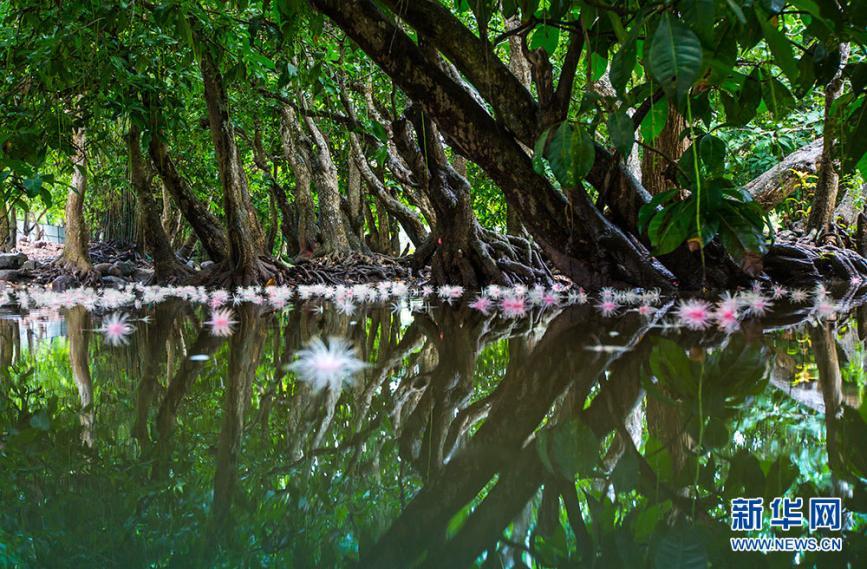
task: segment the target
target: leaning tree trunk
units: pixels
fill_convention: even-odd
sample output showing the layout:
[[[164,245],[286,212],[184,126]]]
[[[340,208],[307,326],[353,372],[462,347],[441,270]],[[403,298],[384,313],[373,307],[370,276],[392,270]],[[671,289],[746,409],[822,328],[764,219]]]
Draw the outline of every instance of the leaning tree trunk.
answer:
[[[66,233],[64,247],[58,262],[64,269],[79,275],[88,275],[93,271],[88,252],[89,244],[88,232],[84,218],[84,202],[87,185],[87,163],[85,146],[86,142],[84,128],[75,128],[72,139],[74,150],[72,158],[74,170],[71,187],[67,194],[67,202],[65,211],[66,221]]]
[[[204,85],[204,93],[210,126],[223,193],[229,249],[229,258],[221,267],[228,283],[246,286],[266,281],[277,275],[277,266],[264,258],[264,234],[253,209],[245,175],[235,139],[234,128],[231,121],[228,98],[222,75],[206,49],[202,54],[200,64]]]
[[[848,43],[839,46],[841,56],[840,65],[835,75],[826,87],[825,92],[824,123],[824,133],[822,155],[818,171],[819,176],[812,208],[807,224],[808,230],[818,238],[828,230],[833,220],[839,186],[840,161],[837,155],[835,133],[837,129],[837,122],[832,115],[832,106],[841,93],[843,85],[843,78],[842,71],[848,59],[849,49]]]
[[[457,284],[476,289],[490,283],[509,286],[518,282],[548,281],[551,276],[537,251],[522,238],[511,235],[501,235],[483,228],[476,218],[472,208],[469,182],[454,169],[447,159],[438,129],[430,118],[418,112],[413,112],[417,138],[428,158],[427,192],[434,209],[437,222],[430,235],[430,247],[424,246],[417,252],[416,263],[424,259],[426,254],[431,254],[432,280],[438,284]]]
[[[140,130],[136,125],[131,125],[127,139],[130,162],[130,176],[132,188],[135,193],[142,221],[141,227],[143,234],[145,248],[153,259],[154,271],[154,281],[159,284],[165,284],[173,281],[189,272],[185,265],[178,259],[170,240],[164,229],[153,195],[147,164],[141,152],[140,143]]]
[[[181,176],[169,154],[167,146],[157,133],[152,132],[150,139],[149,152],[153,163],[166,189],[187,222],[191,227],[211,260],[217,263],[224,261],[228,255],[229,246],[225,230],[216,216],[212,214],[204,204],[196,198],[186,180]]]

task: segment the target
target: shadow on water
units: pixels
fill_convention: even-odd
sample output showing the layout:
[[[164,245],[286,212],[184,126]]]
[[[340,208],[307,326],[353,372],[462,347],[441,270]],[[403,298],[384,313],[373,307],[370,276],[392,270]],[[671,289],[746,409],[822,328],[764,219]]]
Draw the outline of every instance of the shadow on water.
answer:
[[[489,317],[460,306],[435,306],[423,311],[364,306],[347,315],[309,303],[276,314],[247,303],[234,308],[231,336],[213,335],[200,308],[169,300],[132,316],[135,331],[124,345],[110,346],[98,331],[100,317],[76,307],[62,312],[66,336],[23,342],[39,324],[25,316],[0,318],[0,566],[30,566],[545,567],[864,566],[867,409],[863,405],[866,319],[862,308],[832,321],[813,321],[805,310],[782,306],[766,319],[747,321],[736,335],[675,329],[633,313],[604,319],[587,306],[572,306],[516,319]],[[734,553],[730,546],[729,500],[739,497],[762,497],[766,506],[776,497],[842,497],[846,527],[841,532],[770,529],[766,507],[764,529],[746,535],[843,537],[842,553]],[[314,338],[345,337],[367,365],[350,379],[315,384],[286,369],[303,347]]]

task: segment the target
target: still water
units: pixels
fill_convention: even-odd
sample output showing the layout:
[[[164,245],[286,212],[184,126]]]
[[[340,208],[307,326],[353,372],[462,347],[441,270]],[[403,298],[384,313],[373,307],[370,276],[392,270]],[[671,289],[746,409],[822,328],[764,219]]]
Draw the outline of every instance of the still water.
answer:
[[[529,303],[521,315],[481,309],[470,297],[447,291],[442,298],[342,304],[318,299],[228,304],[220,310],[175,297],[141,298],[119,312],[71,302],[0,312],[0,566],[21,567],[706,567],[866,566],[867,408],[864,404],[866,313],[855,297],[828,299],[828,307],[777,300],[763,317],[739,316],[737,326],[692,326],[684,308],[660,298],[652,312],[624,307],[613,312],[579,297]],[[731,536],[842,537],[842,552],[733,553]],[[807,502],[812,497],[841,497],[842,530],[809,530]],[[733,532],[730,499],[763,498],[763,524],[759,531]],[[785,531],[769,526],[775,497],[803,498],[803,522]]]

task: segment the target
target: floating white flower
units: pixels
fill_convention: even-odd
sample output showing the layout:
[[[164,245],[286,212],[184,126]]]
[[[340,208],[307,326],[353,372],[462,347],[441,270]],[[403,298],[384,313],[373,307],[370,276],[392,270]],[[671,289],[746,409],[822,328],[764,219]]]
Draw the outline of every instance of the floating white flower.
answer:
[[[205,323],[210,326],[212,335],[217,336],[224,337],[232,335],[234,331],[234,326],[237,322],[233,320],[233,314],[231,310],[227,309],[217,309],[212,312],[211,319]]]
[[[107,341],[110,345],[115,346],[129,343],[127,337],[136,329],[128,323],[128,318],[126,314],[118,314],[116,313],[109,316],[104,319],[102,327],[97,330],[104,334]]]
[[[316,337],[305,348],[297,352],[297,359],[286,367],[297,374],[299,378],[311,384],[314,389],[321,390],[326,388],[337,389],[354,374],[368,365],[358,358],[354,349],[345,339],[337,337],[331,337],[326,341]]]

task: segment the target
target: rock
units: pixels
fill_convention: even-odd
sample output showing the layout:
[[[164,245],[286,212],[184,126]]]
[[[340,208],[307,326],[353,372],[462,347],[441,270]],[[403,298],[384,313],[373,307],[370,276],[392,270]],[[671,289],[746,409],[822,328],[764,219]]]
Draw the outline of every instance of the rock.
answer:
[[[206,270],[209,269],[215,265],[214,261],[208,260],[203,262],[202,262],[200,266],[202,270]]]
[[[38,268],[38,264],[36,261],[32,260],[28,260],[22,265],[21,270],[26,271],[32,271],[37,269]]]
[[[104,286],[108,288],[114,288],[118,289],[126,287],[128,283],[123,279],[118,277],[112,276],[106,276],[101,278],[101,281]]]
[[[21,271],[13,269],[9,269],[7,270],[0,270],[0,282],[16,282],[21,279]]]
[[[148,269],[137,269],[132,276],[133,280],[143,284],[146,284],[151,282],[153,278],[153,271]]]
[[[132,276],[135,272],[137,268],[135,264],[129,261],[118,261],[114,263],[113,268],[117,269],[120,273],[119,276],[126,277]],[[113,271],[111,274],[115,274]]]
[[[112,267],[111,263],[98,263],[93,266],[93,269],[101,276],[105,276],[109,274]]]
[[[122,278],[124,275],[122,271],[119,267],[113,265],[109,268],[108,273],[106,276],[111,276],[119,278]]]
[[[0,253],[0,270],[19,269],[28,259],[26,255],[22,253]]]
[[[52,291],[57,292],[62,292],[71,288],[73,288],[79,284],[77,279],[69,275],[60,275],[52,281],[51,285]]]

